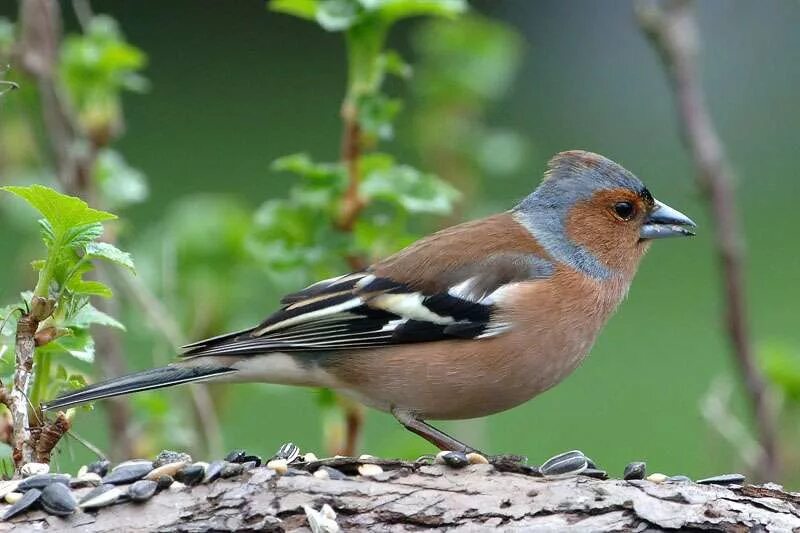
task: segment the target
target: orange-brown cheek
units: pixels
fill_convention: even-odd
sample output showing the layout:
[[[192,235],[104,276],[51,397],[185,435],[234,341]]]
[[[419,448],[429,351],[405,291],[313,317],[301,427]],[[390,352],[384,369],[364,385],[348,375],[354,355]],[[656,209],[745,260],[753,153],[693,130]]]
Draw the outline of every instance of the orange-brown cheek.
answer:
[[[567,235],[572,240],[594,254],[601,262],[616,271],[623,273],[632,273],[639,261],[646,248],[640,247],[638,225],[636,221],[624,222],[617,219],[609,211],[607,206],[611,203],[608,199],[598,198],[599,194],[593,198],[574,207],[567,219]]]

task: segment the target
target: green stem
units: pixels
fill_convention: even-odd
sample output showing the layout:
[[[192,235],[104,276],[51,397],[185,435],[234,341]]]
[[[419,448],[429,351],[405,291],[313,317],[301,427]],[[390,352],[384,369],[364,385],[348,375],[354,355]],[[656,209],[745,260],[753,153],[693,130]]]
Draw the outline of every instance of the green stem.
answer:
[[[354,26],[347,31],[346,37],[348,60],[348,90],[346,99],[352,103],[361,95],[373,93],[378,90],[381,82],[382,74],[378,60],[383,49],[388,32],[388,25],[377,18],[373,20],[366,20]]]
[[[44,395],[46,386],[49,380],[50,370],[50,356],[40,353],[40,350],[36,350],[34,353],[33,382],[31,397],[31,402],[34,406],[38,406]]]

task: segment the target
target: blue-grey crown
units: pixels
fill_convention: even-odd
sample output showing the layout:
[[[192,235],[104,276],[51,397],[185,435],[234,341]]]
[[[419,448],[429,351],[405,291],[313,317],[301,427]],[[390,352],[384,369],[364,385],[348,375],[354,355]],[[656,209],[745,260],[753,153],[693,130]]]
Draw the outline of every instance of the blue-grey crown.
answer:
[[[520,202],[512,211],[517,221],[527,228],[554,259],[565,263],[595,278],[604,279],[610,276],[610,271],[588,250],[569,239],[565,231],[565,223],[571,207],[590,198],[597,192],[602,190],[624,188],[641,195],[647,190],[639,179],[620,165],[598,154],[582,151],[569,151],[557,154],[550,160],[544,179],[537,189]]]

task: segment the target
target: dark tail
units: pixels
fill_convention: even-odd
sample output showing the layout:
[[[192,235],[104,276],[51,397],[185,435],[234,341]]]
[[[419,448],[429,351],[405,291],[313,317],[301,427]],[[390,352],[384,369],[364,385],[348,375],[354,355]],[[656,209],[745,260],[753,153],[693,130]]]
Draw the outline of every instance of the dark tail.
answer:
[[[91,385],[79,390],[67,393],[42,406],[44,411],[65,408],[91,401],[147,390],[157,389],[174,385],[208,379],[222,375],[237,372],[236,369],[224,367],[169,365],[165,367],[148,370],[104,381]]]

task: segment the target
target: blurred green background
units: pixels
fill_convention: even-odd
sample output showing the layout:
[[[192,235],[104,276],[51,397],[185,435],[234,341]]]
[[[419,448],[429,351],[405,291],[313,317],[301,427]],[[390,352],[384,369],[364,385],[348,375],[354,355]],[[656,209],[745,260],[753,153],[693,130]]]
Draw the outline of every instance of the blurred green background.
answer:
[[[442,423],[440,427],[488,451],[526,454],[534,464],[560,451],[579,448],[615,475],[631,460],[647,460],[650,470],[695,477],[742,468],[735,453],[701,416],[700,402],[718,377],[736,384],[731,411],[748,420],[721,322],[720,284],[706,211],[698,197],[688,156],[679,139],[672,98],[660,63],[637,27],[629,2],[489,0],[471,2],[472,10],[505,25],[519,36],[519,65],[508,86],[481,116],[493,144],[470,171],[475,177],[457,187],[466,191],[453,218],[426,218],[422,230],[508,208],[536,186],[549,156],[564,149],[588,149],[615,159],[641,177],[657,197],[693,217],[699,226],[697,238],[656,243],[644,262],[628,298],[603,333],[586,362],[559,387],[516,409],[481,420]],[[182,323],[204,306],[226,308],[186,337],[254,324],[275,308],[280,294],[302,287],[300,278],[268,276],[257,261],[233,261],[222,252],[197,251],[196,281],[189,288],[195,306],[187,311],[164,266],[186,240],[236,239],[236,228],[265,200],[284,197],[295,179],[270,169],[271,162],[286,153],[305,152],[324,162],[338,159],[346,71],[343,39],[307,22],[267,11],[259,1],[224,2],[200,1],[140,2],[105,0],[92,3],[96,12],[114,16],[128,40],[148,54],[148,93],[124,96],[126,133],[114,147],[150,181],[147,201],[124,208],[120,240],[139,262],[139,281],[154,287]],[[800,4],[790,0],[763,2],[709,0],[698,4],[702,44],[702,77],[713,115],[736,171],[739,205],[746,231],[749,316],[758,351],[775,349],[800,354],[800,258],[798,182],[800,51]],[[226,451],[237,446],[266,456],[288,439],[308,450],[323,451],[322,416],[314,391],[255,384],[213,388]],[[5,196],[0,197],[0,257],[4,257],[0,302],[10,302],[34,281],[27,262],[41,254],[31,215]],[[383,149],[428,172],[435,164],[420,140],[436,142],[438,128],[447,136],[447,126],[425,113],[426,95],[414,91],[415,80],[390,83],[389,92],[406,100],[393,139]],[[195,433],[183,429],[188,410],[169,407],[186,401],[187,390],[143,394],[136,402],[138,450],[197,445]],[[432,448],[396,424],[388,414],[368,412],[361,451],[376,455],[414,457]],[[129,329],[123,338],[128,367],[138,369],[166,362],[173,354],[137,311],[126,303],[119,316]],[[414,66],[419,62],[421,19],[411,19],[394,29],[389,42]],[[77,414],[76,432],[107,450],[103,403],[91,412]],[[68,438],[56,459],[64,469],[91,459],[89,451]],[[31,99],[13,104],[14,93],[0,101],[0,132],[4,109],[24,109]],[[800,480],[800,464],[789,452],[785,479]],[[227,230],[207,223],[215,208],[231,221]],[[0,16],[16,19],[16,3],[0,0]],[[32,181],[36,177],[0,174],[0,182]],[[171,220],[183,217],[180,233],[165,231]],[[68,30],[78,30],[72,11],[65,9]],[[7,130],[0,141],[13,142]],[[220,194],[228,204],[210,200]],[[782,423],[796,424],[796,414]]]

